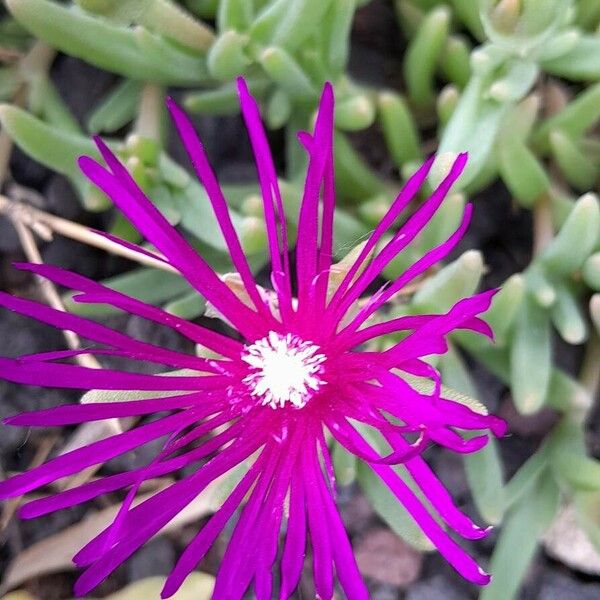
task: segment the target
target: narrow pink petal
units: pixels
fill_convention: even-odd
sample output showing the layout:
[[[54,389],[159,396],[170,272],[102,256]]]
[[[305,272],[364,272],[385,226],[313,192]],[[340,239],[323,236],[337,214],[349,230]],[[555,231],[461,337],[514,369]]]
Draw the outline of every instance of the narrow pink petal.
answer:
[[[92,465],[100,464],[141,445],[172,432],[180,427],[192,423],[197,417],[197,413],[192,410],[183,413],[179,413],[160,419],[125,432],[102,440],[59,456],[35,468],[4,481],[0,482],[0,498],[4,499],[25,494],[48,483],[77,472]]]
[[[368,591],[359,571],[349,540],[339,513],[336,507],[331,494],[321,479],[318,479],[321,502],[327,517],[328,528],[326,532],[330,539],[337,576],[344,591],[347,600],[369,600]]]
[[[236,423],[199,446],[190,451],[159,463],[149,468],[144,467],[127,472],[105,477],[47,497],[32,501],[22,506],[19,512],[21,518],[31,519],[76,505],[83,503],[97,497],[132,485],[137,479],[140,473],[144,470],[146,478],[159,477],[183,468],[213,453],[220,447],[230,442],[239,434],[242,429],[240,423]],[[201,427],[205,431],[218,426],[224,421],[219,419],[211,419],[208,428]],[[95,548],[92,554],[92,561],[98,556]],[[103,540],[97,544],[99,548]]]
[[[237,358],[243,348],[242,343],[175,316],[159,308],[123,294],[85,277],[62,269],[56,266],[27,263],[13,263],[16,268],[32,272],[71,289],[85,292],[85,294],[75,297],[74,301],[85,302],[94,302],[110,304],[126,312],[140,316],[171,328],[195,342],[231,358]]]
[[[369,255],[386,232],[392,225],[416,195],[424,183],[436,157],[432,156],[419,168],[415,174],[411,176],[396,198],[383,218],[377,226],[339,286],[331,301],[331,306],[336,305],[348,288],[360,268]]]
[[[259,292],[249,265],[232,222],[225,198],[207,158],[205,150],[188,116],[176,103],[172,98],[167,98],[167,105],[197,175],[205,189],[222,232],[234,266],[240,275],[246,291],[257,309],[266,320],[273,322],[273,317]]]
[[[286,226],[286,219],[275,168],[267,139],[256,102],[250,93],[244,79],[240,77],[237,81],[241,110],[248,132],[253,151],[263,199],[263,206],[273,272],[280,273],[280,285],[276,288],[278,292],[280,309],[284,318],[290,314],[292,297],[289,258],[289,249]]]
[[[385,290],[376,300],[368,303],[363,307],[352,321],[344,330],[355,331],[360,327],[360,325],[380,307],[412,280],[449,254],[463,237],[471,218],[472,212],[472,205],[468,204],[465,209],[462,221],[458,228],[450,237],[447,241],[433,249],[407,269],[403,274],[390,285]],[[344,299],[344,314],[349,307]]]
[[[451,496],[442,483],[422,457],[416,457],[404,464],[408,471],[427,499],[442,518],[449,526],[462,536],[468,539],[479,539],[485,537],[489,531],[489,528],[482,528],[478,526],[466,515],[458,509]]]
[[[413,333],[385,352],[382,356],[391,365],[399,364],[403,361],[431,353],[425,349],[437,338],[443,337],[467,323],[471,323],[474,316],[487,311],[497,290],[492,289],[458,301],[448,312],[429,321]]]
[[[333,91],[330,84],[325,84],[319,106],[313,139],[309,152],[309,162],[304,187],[304,192],[300,208],[296,249],[296,253],[299,306],[306,302],[312,280],[317,276],[317,261],[319,205],[320,193],[326,165],[331,156],[331,150],[333,142],[333,114],[334,104]]]
[[[302,475],[298,469],[293,472],[290,487],[289,514],[287,524],[286,538],[281,560],[280,571],[281,578],[279,600],[287,600],[296,588],[300,579],[306,553],[306,512],[304,486]]]
[[[175,391],[193,391],[223,389],[230,385],[231,379],[224,376],[186,376],[150,375],[103,369],[96,369],[60,363],[36,363],[28,362],[22,363],[17,359],[0,358],[0,379],[22,384],[73,389],[85,389],[158,391],[162,390]]]
[[[129,514],[139,523],[139,527],[133,534],[123,538],[121,542],[102,556],[80,576],[75,585],[75,592],[79,597],[88,593],[95,587],[141,546],[167,524],[173,517],[190,503],[212,481],[249,456],[247,444],[243,449],[235,446],[227,452],[223,452],[208,463],[193,475],[173,485],[132,509]]]
[[[0,306],[64,330],[70,330],[88,339],[115,347],[135,354],[139,359],[180,368],[187,368],[214,373],[216,370],[209,360],[169,350],[155,345],[140,341],[95,322],[73,314],[57,310],[46,305],[0,292]]]
[[[486,585],[490,580],[490,576],[483,571],[477,564],[443,529],[429,513],[415,494],[394,471],[391,467],[382,465],[371,465],[373,470],[389,488],[406,509],[418,525],[446,559],[465,579],[480,585]],[[365,450],[372,447],[367,442],[363,442]]]
[[[430,197],[407,221],[358,277],[341,300],[339,308],[334,305],[337,315],[344,315],[349,308],[381,273],[384,268],[397,256],[400,251],[407,247],[424,228],[431,219],[443,201],[453,184],[460,176],[466,164],[467,158],[466,154],[460,154],[454,163],[449,173]]]
[[[266,464],[241,514],[219,568],[213,593],[213,598],[227,598],[233,600],[241,599],[251,582],[256,564],[255,543],[256,537],[255,524],[264,500],[272,481],[281,457],[274,445],[270,444],[265,448]]]
[[[163,263],[168,264],[170,263],[162,256],[161,256],[127,240],[118,237],[108,232],[91,228],[92,232],[105,238],[116,244],[136,253]]]
[[[356,332],[344,336],[338,335],[336,339],[336,348],[350,349],[355,347],[377,337],[394,333],[418,329],[434,319],[438,318],[441,315],[409,315],[400,317],[364,328]],[[493,340],[493,332],[489,325],[480,318],[475,317],[465,321],[457,328],[469,330],[486,336]]]
[[[431,432],[432,439],[438,444],[458,453],[467,454],[477,452],[483,448],[489,442],[489,436],[485,434],[467,439],[462,438],[459,434],[447,428],[438,428]]]
[[[285,498],[289,490],[293,473],[301,469],[300,455],[303,451],[303,445],[305,441],[305,427],[301,425],[294,431],[287,447],[281,450],[284,455],[274,474],[274,480],[268,495],[264,502],[255,528],[262,533],[262,538],[256,548],[256,565],[254,591],[258,600],[271,600],[273,584],[272,569],[278,553],[279,539]]]
[[[406,442],[397,449],[397,444],[393,444],[393,450],[388,456],[382,456],[375,452],[365,452],[361,447],[357,438],[361,437],[354,427],[349,424],[346,420],[341,419],[337,420],[328,420],[328,427],[334,437],[344,448],[364,461],[371,464],[377,464],[394,465],[403,463],[413,458],[421,453],[428,446],[429,436],[426,430],[422,430],[420,436],[417,441],[412,444]],[[399,439],[404,440],[399,435]]]
[[[212,269],[168,222],[144,195],[124,168],[105,145],[97,138],[98,146],[106,162],[117,175],[114,175],[92,159],[84,156],[79,159],[80,168],[87,177],[108,195],[129,220],[168,258],[169,262],[181,272],[190,284],[196,289],[245,335],[255,338],[265,332],[257,326],[256,313],[244,305],[220,279]]]
[[[328,533],[329,525],[328,520],[320,508],[321,502],[318,486],[318,478],[323,478],[316,454],[316,446],[310,446],[306,450],[304,456],[304,476],[306,483],[306,490],[308,509],[308,521],[311,544],[313,551],[313,573],[316,592],[319,598],[323,600],[331,600],[333,596],[333,560],[331,542]]]
[[[189,394],[142,400],[106,402],[90,404],[71,404],[49,408],[44,410],[22,413],[3,419],[4,425],[34,427],[44,427],[73,425],[92,421],[143,415],[172,410],[180,410],[215,401],[202,392]]]
[[[175,594],[181,586],[186,578],[202,559],[233,515],[256,480],[264,463],[264,454],[261,454],[228,497],[220,508],[200,530],[181,555],[166,581],[161,594],[161,598],[168,598]]]

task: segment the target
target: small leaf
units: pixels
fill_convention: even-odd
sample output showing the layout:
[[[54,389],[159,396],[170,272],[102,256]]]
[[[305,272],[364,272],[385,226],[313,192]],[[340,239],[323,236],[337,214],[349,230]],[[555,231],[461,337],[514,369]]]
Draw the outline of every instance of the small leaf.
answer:
[[[581,191],[585,191],[591,189],[598,177],[598,171],[597,167],[575,140],[572,139],[562,131],[555,130],[550,133],[549,139],[552,153],[561,171],[567,180],[572,186]]]
[[[594,81],[600,79],[600,61],[597,60],[600,53],[600,36],[583,35],[571,50],[562,55],[558,58],[542,62],[542,68],[548,73],[576,81]]]
[[[111,133],[116,131],[132,120],[135,116],[140,96],[142,86],[139,82],[132,80],[125,80],[111,91],[95,108],[88,118],[87,124],[88,130],[92,133],[104,132]]]
[[[495,344],[498,348],[507,344],[508,333],[514,320],[524,296],[525,290],[525,284],[523,278],[520,274],[515,274],[506,280],[499,292],[494,296],[490,309],[482,316],[494,330]],[[479,340],[486,341],[482,336],[477,336]]]
[[[443,49],[447,41],[451,14],[448,8],[443,5],[432,10],[425,17],[421,23],[405,54],[403,67],[404,75],[411,100],[418,106],[424,108],[432,106],[435,101],[434,80],[435,70]]]
[[[274,30],[271,41],[273,45],[283,48],[290,52],[298,48],[321,24],[324,16],[332,0],[288,0],[286,9],[280,17]]]
[[[296,60],[287,52],[282,48],[274,46],[270,46],[261,51],[258,60],[266,73],[292,97],[296,97],[303,100],[313,99],[317,97],[317,92],[310,80]]]
[[[332,458],[336,480],[338,485],[347,486],[351,484],[356,480],[357,474],[357,458],[336,442],[333,449]]]
[[[53,170],[68,177],[79,191],[84,203],[88,209],[97,211],[106,209],[110,203],[105,198],[102,204],[94,204],[88,201],[86,192],[89,187],[85,178],[78,168],[77,159],[81,154],[99,158],[99,154],[92,140],[80,135],[62,130],[56,127],[43,122],[21,109],[15,106],[5,104],[0,106],[0,122],[3,128],[19,147],[32,158]]]
[[[212,76],[219,80],[229,80],[241,74],[251,61],[245,53],[248,42],[248,37],[233,30],[228,30],[219,36],[213,44],[207,56],[207,62],[208,68]]]
[[[551,317],[554,325],[563,339],[570,344],[581,344],[586,340],[588,335],[587,326],[583,313],[579,305],[579,301],[575,294],[573,289],[565,285],[556,285],[556,301],[553,305],[551,311]]]
[[[573,139],[578,139],[600,119],[600,82],[582,92],[559,112],[545,120],[534,133],[533,138],[534,145],[546,154],[550,150],[549,137],[550,133],[555,130],[560,130]]]
[[[471,74],[470,59],[471,46],[466,38],[460,35],[452,34],[448,38],[440,59],[440,68],[443,75],[446,80],[457,85],[461,89],[465,87],[469,80]]]
[[[449,310],[457,301],[474,293],[478,286],[484,271],[484,264],[482,254],[474,249],[466,252],[455,261],[446,266],[423,284],[413,297],[413,307],[422,312],[437,312]]]
[[[510,512],[504,521],[503,527],[495,547],[490,564],[490,571],[493,578],[491,583],[480,594],[480,600],[511,600],[516,597],[517,592],[536,551],[539,538],[551,523],[558,508],[559,489],[551,476],[547,475],[539,478],[533,488]]]
[[[334,154],[336,183],[336,188],[342,196],[354,201],[359,202],[376,194],[386,191],[384,186],[379,177],[371,169],[354,149],[346,136],[340,132],[334,132],[335,148]]]
[[[356,0],[337,0],[331,3],[330,8],[324,19],[323,28],[326,47],[325,50],[325,57],[331,69],[337,73],[341,73],[346,65],[349,53],[350,35],[354,13],[356,6]]]
[[[516,136],[507,135],[502,138],[499,150],[499,166],[501,175],[508,188],[521,205],[530,209],[540,197],[550,189],[550,181],[545,169],[531,150]]]
[[[447,84],[441,91],[438,96],[436,103],[436,110],[440,124],[440,130],[443,131],[443,128],[451,118],[458,104],[460,97],[460,93],[457,87],[452,84]]]
[[[527,94],[534,84],[539,74],[539,68],[535,62],[520,59],[512,62],[507,68],[505,75],[500,78],[495,80],[490,86],[488,92],[489,97],[503,103],[515,102],[521,99]]]
[[[288,94],[280,88],[277,88],[271,95],[268,101],[266,112],[266,121],[270,129],[278,129],[284,126],[289,119],[293,108]]]
[[[140,27],[133,29],[116,25],[48,0],[7,0],[7,5],[12,15],[32,34],[67,54],[80,58],[100,68],[129,77],[171,85],[188,85],[200,82],[208,78],[204,59],[178,49],[158,35],[152,34]]]
[[[536,306],[531,298],[526,297],[519,310],[513,334],[513,341],[511,349],[511,387],[516,408],[520,413],[528,415],[537,412],[544,404],[549,386],[551,367],[551,346],[549,318],[545,311]]]
[[[253,3],[246,0],[219,0],[216,18],[218,29],[221,33],[229,30],[244,31],[250,26],[252,19]]]
[[[165,311],[187,320],[192,320],[202,315],[206,307],[206,303],[203,297],[195,290],[186,294],[167,303],[164,307]]]
[[[476,39],[483,40],[486,38],[481,21],[479,11],[479,2],[465,2],[462,0],[451,0],[451,5],[456,16],[470,31]]]
[[[565,275],[570,275],[581,268],[596,246],[600,237],[600,204],[597,195],[587,193],[578,199],[567,219],[554,239],[541,255],[540,260],[550,272]]]
[[[400,95],[390,91],[380,93],[378,99],[379,117],[380,123],[387,147],[391,154],[397,167],[401,168],[406,162],[422,159],[419,136],[415,123],[404,98]]]
[[[504,116],[508,110],[509,105],[500,103],[494,100],[484,100],[484,91],[487,83],[482,76],[473,75],[461,95],[457,105],[444,129],[438,149],[438,156],[443,156],[449,153],[469,152],[469,161],[462,175],[457,183],[457,188],[462,189],[474,180],[477,175],[483,170],[487,162]]]
[[[589,457],[582,453],[568,452],[557,452],[553,454],[552,465],[558,475],[572,487],[585,491],[600,490],[600,461]]]
[[[544,473],[548,464],[548,455],[545,444],[530,457],[524,463],[510,480],[505,487],[505,497],[506,503],[505,508],[508,509],[514,505],[523,503],[523,498],[529,495],[542,473]]]
[[[434,546],[412,519],[407,511],[389,489],[371,469],[370,467],[361,461],[358,461],[357,470],[357,478],[363,492],[378,515],[396,534],[412,546],[421,551],[433,551]]]

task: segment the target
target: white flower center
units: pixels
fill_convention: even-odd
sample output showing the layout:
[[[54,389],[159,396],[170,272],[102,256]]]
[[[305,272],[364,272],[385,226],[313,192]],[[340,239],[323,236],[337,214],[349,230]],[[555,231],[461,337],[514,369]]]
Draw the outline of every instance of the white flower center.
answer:
[[[268,405],[272,408],[283,408],[288,402],[298,408],[303,408],[319,388],[326,383],[322,378],[325,355],[320,352],[319,346],[291,334],[283,336],[271,331],[268,336],[246,347],[241,357],[251,368],[249,374],[242,380],[248,387],[252,396],[260,397],[263,405]]]

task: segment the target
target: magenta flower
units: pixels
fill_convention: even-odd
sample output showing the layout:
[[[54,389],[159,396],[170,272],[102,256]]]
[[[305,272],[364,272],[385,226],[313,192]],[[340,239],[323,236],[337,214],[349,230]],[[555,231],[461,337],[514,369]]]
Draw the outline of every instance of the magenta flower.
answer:
[[[49,265],[21,264],[17,266],[78,292],[78,302],[105,303],[171,328],[221,357],[210,359],[184,354],[134,339],[98,323],[23,299],[0,294],[0,305],[101,344],[79,352],[114,355],[187,370],[184,374],[149,375],[105,369],[93,369],[62,362],[77,352],[53,352],[0,361],[0,377],[17,383],[81,389],[162,391],[166,397],[124,401],[106,403],[70,405],[9,417],[6,424],[22,426],[66,426],[96,420],[170,412],[160,418],[55,458],[38,467],[0,483],[0,499],[19,496],[167,435],[163,449],[148,466],[96,480],[25,504],[20,511],[23,519],[38,517],[117,490],[129,489],[115,522],[84,547],[73,560],[85,570],[75,585],[78,596],[88,593],[189,504],[215,479],[242,464],[249,465],[228,498],[191,541],[166,581],[162,597],[173,595],[239,509],[239,516],[216,578],[214,599],[239,599],[251,585],[258,600],[272,598],[274,569],[280,569],[278,598],[287,599],[298,585],[308,542],[312,549],[315,587],[319,599],[332,599],[335,574],[349,600],[369,598],[335,503],[335,483],[328,446],[332,439],[366,462],[396,497],[448,561],[466,579],[484,586],[490,579],[440,523],[467,539],[479,539],[487,534],[460,511],[420,454],[433,442],[460,453],[475,452],[487,442],[486,434],[464,439],[456,430],[489,430],[498,437],[505,433],[505,422],[442,397],[439,375],[422,357],[447,351],[446,335],[459,328],[492,336],[489,326],[477,316],[489,308],[493,290],[461,300],[444,315],[407,316],[370,325],[367,320],[398,291],[454,249],[469,223],[472,207],[468,205],[457,232],[368,299],[357,303],[385,266],[422,231],[465,166],[467,155],[460,155],[441,184],[372,259],[373,250],[422,186],[433,163],[430,158],[408,181],[334,292],[328,291],[333,243],[334,186],[332,141],[334,100],[331,86],[325,85],[313,134],[299,134],[309,159],[299,218],[296,247],[297,275],[292,279],[284,212],[274,167],[256,104],[242,79],[238,82],[242,111],[253,148],[262,194],[272,269],[272,293],[256,285],[231,220],[225,200],[189,119],[173,101],[168,102],[173,120],[212,205],[247,300],[235,294],[158,211],[103,142],[96,140],[107,167],[86,156],[79,161],[82,172],[108,196],[162,254],[152,255],[171,264],[240,334],[235,339],[191,323],[81,276]],[[143,480],[177,472],[202,460],[204,465],[135,507],[132,503]],[[360,350],[364,343],[395,331],[407,334],[396,345],[382,352]],[[360,433],[364,425],[379,432],[392,450],[383,456]],[[431,378],[435,384],[431,395],[414,390],[402,374]],[[420,489],[426,505],[391,467],[401,462]],[[120,241],[140,253],[148,251]]]

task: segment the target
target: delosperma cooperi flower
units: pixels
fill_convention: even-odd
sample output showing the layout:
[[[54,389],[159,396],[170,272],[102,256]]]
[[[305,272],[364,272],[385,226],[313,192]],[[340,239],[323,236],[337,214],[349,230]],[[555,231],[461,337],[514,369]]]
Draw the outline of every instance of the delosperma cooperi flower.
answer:
[[[456,233],[370,297],[363,296],[385,268],[425,227],[466,165],[467,155],[459,155],[439,187],[416,209],[380,251],[376,249],[425,182],[433,162],[429,158],[408,181],[336,287],[330,285],[333,249],[334,184],[332,139],[334,98],[330,85],[324,87],[313,134],[301,133],[299,138],[309,156],[298,222],[295,278],[291,273],[285,215],[275,170],[256,104],[242,79],[238,82],[242,112],[253,148],[264,207],[273,290],[269,292],[257,286],[202,145],[185,113],[169,100],[171,116],[212,205],[244,293],[236,295],[152,204],[104,142],[96,140],[106,166],[88,157],[80,158],[80,167],[160,253],[150,253],[175,268],[239,334],[235,338],[189,322],[81,276],[53,266],[24,263],[16,266],[78,292],[78,302],[103,303],[168,327],[217,355],[213,358],[185,354],[134,339],[98,323],[24,299],[0,294],[0,305],[101,344],[89,349],[0,359],[0,377],[18,383],[65,388],[115,390],[113,402],[70,405],[9,417],[6,424],[22,426],[63,426],[104,419],[168,413],[122,433],[75,450],[0,483],[0,498],[17,497],[162,437],[168,439],[151,464],[120,474],[108,476],[24,504],[20,516],[31,519],[119,490],[128,490],[115,522],[86,545],[73,559],[84,571],[75,585],[78,596],[89,592],[196,498],[212,481],[240,465],[246,465],[230,495],[201,528],[180,557],[164,586],[163,597],[170,597],[202,559],[230,519],[238,517],[216,578],[214,599],[239,599],[251,587],[259,600],[272,598],[274,571],[280,570],[278,598],[287,599],[297,586],[310,543],[316,593],[323,600],[333,598],[335,574],[347,599],[369,598],[335,503],[335,483],[329,448],[335,442],[364,461],[387,486],[446,559],[465,579],[484,586],[490,578],[440,524],[467,539],[479,539],[488,533],[460,511],[421,454],[433,443],[459,453],[477,452],[487,441],[486,429],[498,437],[505,433],[504,421],[443,397],[439,374],[423,357],[447,351],[447,335],[458,328],[493,336],[480,314],[489,308],[494,290],[460,300],[446,314],[409,316],[374,322],[369,319],[396,293],[448,254],[465,233],[473,209],[468,205]],[[155,375],[79,366],[64,361],[80,352],[112,355],[158,364],[184,372]],[[201,460],[202,465],[145,501],[132,505],[141,484],[150,478],[177,473]],[[384,351],[371,350],[368,343],[382,335],[403,332],[402,340]],[[120,390],[160,391],[164,397],[135,400],[118,399]],[[390,448],[382,453],[363,436],[364,426],[378,433]],[[401,463],[420,491],[419,496],[392,467]],[[410,385],[416,376],[434,381],[430,394]],[[460,430],[481,432],[474,437],[461,437]],[[147,255],[147,249],[116,241]]]

